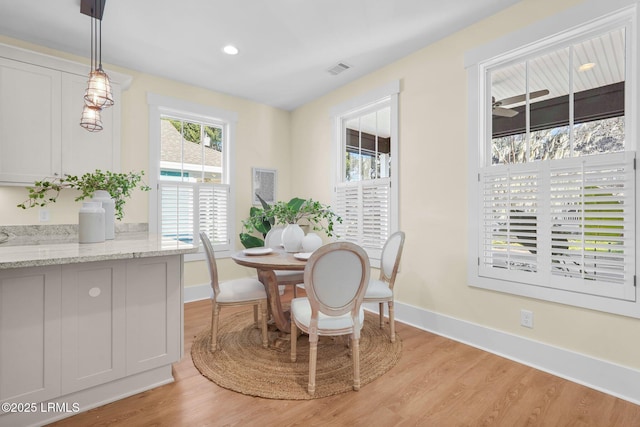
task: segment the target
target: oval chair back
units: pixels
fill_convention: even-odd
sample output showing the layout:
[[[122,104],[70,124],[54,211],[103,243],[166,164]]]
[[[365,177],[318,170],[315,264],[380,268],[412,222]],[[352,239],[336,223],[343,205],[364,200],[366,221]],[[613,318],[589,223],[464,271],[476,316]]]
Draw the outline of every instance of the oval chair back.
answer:
[[[304,275],[305,288],[312,310],[312,318],[317,316],[317,311],[330,316],[339,316],[351,312],[354,318],[358,318],[358,312],[365,294],[370,272],[369,259],[363,248],[350,242],[334,242],[321,247],[313,252],[306,265]]]
[[[380,274],[380,279],[388,283],[390,288],[393,289],[403,249],[405,238],[405,234],[403,231],[399,231],[392,234],[386,241],[382,251]]]
[[[210,275],[211,286],[213,291],[214,297],[220,294],[217,267],[214,251],[211,243],[208,237],[204,232],[199,232],[200,240],[205,248],[205,252],[207,257],[207,263]]]

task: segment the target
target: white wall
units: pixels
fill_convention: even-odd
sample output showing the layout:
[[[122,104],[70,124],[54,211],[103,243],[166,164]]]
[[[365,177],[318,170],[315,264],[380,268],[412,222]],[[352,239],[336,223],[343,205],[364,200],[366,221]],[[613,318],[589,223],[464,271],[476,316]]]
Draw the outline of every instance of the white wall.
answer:
[[[395,79],[401,80],[399,116],[400,149],[400,226],[407,234],[401,270],[396,283],[397,300],[401,303],[549,345],[638,370],[640,366],[640,341],[636,339],[640,324],[640,320],[474,288],[467,286],[467,76],[464,67],[464,52],[581,2],[576,0],[524,0],[514,6],[364,77],[294,111],[292,117],[292,175],[296,176],[291,189],[293,193],[309,193],[316,199],[331,200],[331,177],[326,173],[331,163],[330,108]],[[529,330],[519,325],[521,308],[534,311],[535,327]]]

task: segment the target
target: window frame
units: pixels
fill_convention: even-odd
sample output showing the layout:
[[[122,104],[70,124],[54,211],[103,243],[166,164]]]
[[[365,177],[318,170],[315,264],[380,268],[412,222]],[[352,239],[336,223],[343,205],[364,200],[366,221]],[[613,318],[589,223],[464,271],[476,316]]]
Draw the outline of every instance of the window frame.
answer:
[[[343,178],[346,147],[343,137],[343,120],[358,111],[362,111],[388,97],[390,110],[391,173],[389,178],[379,178],[375,180],[390,180],[389,235],[399,230],[399,204],[398,200],[399,180],[399,139],[398,126],[399,120],[398,111],[400,84],[400,80],[394,80],[386,84],[368,92],[355,97],[331,108],[330,112],[332,125],[332,147],[333,156],[331,164],[333,180],[333,204],[336,205],[338,184],[345,182]],[[372,267],[379,267],[382,247],[378,250],[365,248],[369,256]]]
[[[186,121],[191,121],[210,123],[223,126],[222,157],[222,182],[229,186],[228,212],[227,230],[230,240],[226,248],[216,251],[216,258],[223,258],[230,257],[235,251],[235,209],[236,191],[231,178],[235,175],[235,139],[238,116],[236,112],[196,103],[180,99],[153,93],[147,93],[147,101],[149,108],[149,185],[152,189],[149,193],[149,231],[157,230],[160,212],[159,199],[160,172],[161,126],[161,120],[163,116],[170,116]],[[206,255],[201,246],[196,254],[185,254],[185,261],[206,260]]]
[[[469,137],[468,200],[469,204],[468,219],[468,282],[469,286],[497,291],[633,317],[640,318],[640,300],[634,278],[635,299],[629,301],[559,289],[525,284],[513,280],[482,277],[479,273],[481,255],[480,251],[481,227],[478,219],[482,212],[482,203],[479,189],[482,184],[480,177],[481,170],[491,163],[491,101],[486,95],[491,86],[489,70],[499,65],[522,61],[533,56],[542,55],[553,50],[622,26],[627,26],[625,93],[625,115],[626,125],[625,152],[637,153],[637,128],[639,123],[638,58],[639,35],[637,30],[638,10],[637,2],[632,0],[619,0],[610,2],[590,1],[558,14],[466,53],[465,60],[468,76],[469,109],[468,113]],[[640,212],[637,196],[633,207],[636,223]],[[635,246],[640,242],[638,228],[633,227]],[[637,249],[632,257],[637,267],[639,259]],[[634,183],[637,191],[639,181],[637,172]]]

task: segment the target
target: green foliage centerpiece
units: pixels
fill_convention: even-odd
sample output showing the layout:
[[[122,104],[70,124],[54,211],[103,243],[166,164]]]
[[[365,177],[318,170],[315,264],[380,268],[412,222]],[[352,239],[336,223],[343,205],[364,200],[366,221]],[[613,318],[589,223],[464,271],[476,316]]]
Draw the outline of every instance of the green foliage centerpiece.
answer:
[[[333,212],[329,206],[310,199],[292,198],[289,202],[279,201],[272,205],[267,204],[263,199],[258,196],[262,204],[262,208],[251,206],[249,218],[243,221],[244,232],[240,234],[240,240],[245,248],[264,246],[264,238],[273,225],[278,224],[286,225],[291,224],[310,225],[314,231],[322,231],[329,237],[334,236],[334,222],[342,223],[342,218]],[[262,238],[255,236],[255,232],[261,234]]]

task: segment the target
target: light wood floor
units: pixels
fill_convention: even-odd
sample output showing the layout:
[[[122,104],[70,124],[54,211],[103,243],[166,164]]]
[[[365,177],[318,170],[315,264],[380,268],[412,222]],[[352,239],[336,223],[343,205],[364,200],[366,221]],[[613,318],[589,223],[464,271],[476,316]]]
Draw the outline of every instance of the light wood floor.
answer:
[[[210,301],[201,301],[185,304],[185,357],[174,365],[175,382],[95,409],[58,422],[57,426],[279,426],[283,425],[360,426],[562,426],[632,427],[640,426],[640,407],[628,402],[442,337],[398,323],[397,330],[403,341],[403,354],[398,364],[385,375],[355,392],[310,401],[283,401],[251,397],[223,389],[200,375],[191,360],[190,349],[193,337],[208,325],[210,320]],[[222,316],[234,310],[222,310]]]

